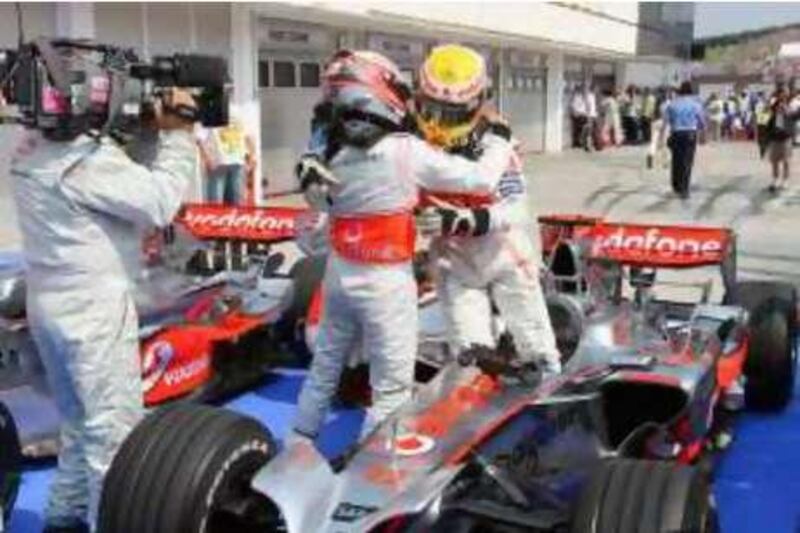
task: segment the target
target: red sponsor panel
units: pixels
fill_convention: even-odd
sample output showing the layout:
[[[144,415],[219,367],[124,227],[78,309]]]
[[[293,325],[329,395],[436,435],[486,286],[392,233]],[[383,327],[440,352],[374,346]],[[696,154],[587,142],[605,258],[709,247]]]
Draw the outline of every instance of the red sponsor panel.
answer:
[[[732,232],[723,228],[623,224],[603,223],[591,227],[591,257],[608,259],[627,264],[658,267],[690,267],[720,264],[727,258],[732,240]]]
[[[215,204],[185,204],[176,221],[183,226],[197,239],[231,239],[261,242],[272,242],[293,239],[296,235],[296,218],[308,212],[307,208],[283,207],[230,206]]]
[[[212,348],[212,341],[204,335],[202,327],[166,330],[144,343],[141,350],[142,356],[142,374],[145,405],[150,406],[185,395],[196,389],[211,378],[212,372],[211,358]]]

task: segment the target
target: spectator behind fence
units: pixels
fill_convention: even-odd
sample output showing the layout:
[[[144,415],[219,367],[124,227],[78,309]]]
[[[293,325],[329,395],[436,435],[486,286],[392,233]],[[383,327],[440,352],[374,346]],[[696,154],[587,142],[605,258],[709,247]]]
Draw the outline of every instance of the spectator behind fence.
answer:
[[[202,160],[206,173],[206,201],[213,203],[221,203],[229,205],[236,205],[244,203],[247,177],[254,166],[254,146],[252,140],[246,133],[241,121],[232,113],[231,121],[227,126],[215,128],[199,128],[197,137]]]
[[[689,195],[691,176],[697,142],[697,133],[705,128],[705,111],[694,95],[691,83],[687,81],[682,83],[678,91],[678,97],[667,106],[665,112],[665,127],[669,127],[671,133],[668,141],[668,145],[672,153],[671,176],[672,186],[675,193],[683,199],[687,199]]]

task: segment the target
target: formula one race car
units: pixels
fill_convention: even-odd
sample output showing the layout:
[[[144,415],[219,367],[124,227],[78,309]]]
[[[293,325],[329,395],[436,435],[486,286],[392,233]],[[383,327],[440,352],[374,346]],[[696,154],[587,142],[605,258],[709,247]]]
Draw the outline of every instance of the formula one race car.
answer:
[[[562,375],[541,382],[537,369],[517,366],[502,353],[477,346],[450,362],[403,407],[345,455],[329,463],[307,442],[296,440],[279,454],[270,431],[253,419],[212,407],[187,405],[160,410],[142,422],[122,446],[105,481],[98,526],[104,532],[262,531],[315,532],[384,531],[563,531],[604,533],[613,531],[710,532],[719,529],[706,460],[715,450],[723,412],[743,380],[745,405],[760,409],[781,409],[790,398],[795,366],[796,291],[784,283],[734,282],[730,265],[735,256],[735,237],[728,229],[641,226],[593,221],[577,225],[570,221],[553,220],[561,236],[552,244],[569,246],[576,271],[556,274],[581,310],[581,335]],[[688,303],[658,298],[655,270],[710,266],[722,264],[729,291],[722,304],[710,304],[705,283],[698,301]]]
[[[282,265],[285,254],[275,250],[276,245],[293,239],[295,219],[302,209],[278,207],[262,208],[229,207],[197,204],[185,206],[179,219],[180,227],[171,233],[181,235],[165,245],[148,246],[148,262],[136,284],[135,296],[140,318],[142,381],[145,405],[152,406],[180,398],[211,400],[256,383],[274,366],[294,360],[283,344],[292,344],[294,318],[290,315],[304,314],[310,297],[295,289],[297,277],[310,267],[308,260],[302,259],[287,271]],[[57,450],[59,416],[46,382],[44,370],[29,332],[25,315],[25,290],[24,267],[20,254],[4,254],[0,259],[0,402],[8,408],[17,427],[23,455],[33,457],[52,455]],[[247,245],[253,249],[244,254],[236,252]]]

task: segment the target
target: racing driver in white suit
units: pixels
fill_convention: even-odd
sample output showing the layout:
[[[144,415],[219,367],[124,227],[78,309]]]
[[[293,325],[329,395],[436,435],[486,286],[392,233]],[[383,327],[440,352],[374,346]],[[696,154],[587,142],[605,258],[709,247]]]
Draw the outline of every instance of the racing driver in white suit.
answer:
[[[168,224],[178,211],[180,203],[196,172],[196,153],[191,133],[192,123],[172,113],[161,113],[157,119],[161,132],[157,155],[150,170],[133,162],[118,145],[107,136],[79,135],[71,139],[50,140],[38,132],[28,132],[12,159],[15,198],[27,268],[27,316],[57,405],[63,419],[57,470],[50,486],[44,529],[46,533],[88,532],[96,517],[102,480],[119,445],[144,414],[138,336],[138,322],[130,281],[141,262],[142,237],[147,229]],[[195,105],[189,92],[175,90],[168,99],[171,109],[192,110]]]
[[[323,316],[314,350],[312,365],[301,392],[294,427],[295,435],[314,439],[318,434],[352,349],[361,341],[369,364],[372,402],[362,429],[363,436],[411,397],[417,344],[417,293],[412,263],[416,233],[413,214],[420,186],[453,192],[487,193],[495,188],[497,180],[512,151],[507,142],[487,142],[484,155],[478,163],[446,154],[408,132],[408,101],[412,93],[395,64],[377,53],[361,51],[340,51],[330,61],[323,76],[323,99],[331,105],[324,157],[305,156],[298,165],[298,174],[308,202],[330,214],[330,252],[323,281]]]
[[[513,339],[519,363],[535,363],[544,377],[561,372],[560,354],[557,349],[538,275],[539,256],[536,244],[537,226],[529,211],[521,158],[514,152],[498,176],[498,186],[490,196],[430,194],[428,205],[418,221],[421,230],[443,236],[435,246],[439,291],[447,319],[452,353],[458,354],[471,345],[495,346],[496,340],[491,313],[491,302],[495,304]],[[486,66],[483,57],[473,50],[459,45],[442,45],[431,51],[419,71],[419,84],[415,100],[418,127],[427,140],[448,150],[479,161],[486,156],[485,148],[488,143],[502,142],[511,145],[510,129],[488,111]]]

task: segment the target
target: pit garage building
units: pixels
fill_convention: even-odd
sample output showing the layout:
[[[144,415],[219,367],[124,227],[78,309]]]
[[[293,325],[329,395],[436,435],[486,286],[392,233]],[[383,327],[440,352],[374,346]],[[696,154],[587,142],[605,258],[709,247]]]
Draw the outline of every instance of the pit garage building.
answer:
[[[600,87],[622,86],[629,81],[628,67],[636,58],[640,8],[636,3],[610,3],[396,2],[335,3],[331,2],[219,3],[21,3],[26,38],[44,35],[83,37],[134,48],[145,57],[176,52],[191,52],[223,55],[230,61],[234,101],[261,149],[261,183],[256,183],[257,197],[293,189],[292,166],[307,138],[311,110],[319,95],[320,75],[324,60],[339,47],[370,48],[393,58],[411,78],[427,52],[438,43],[456,41],[476,47],[488,61],[495,101],[510,120],[524,150],[532,152],[558,152],[569,142],[568,96],[579,83],[591,82]],[[17,41],[16,15],[12,3],[0,5],[0,47],[13,47]]]

